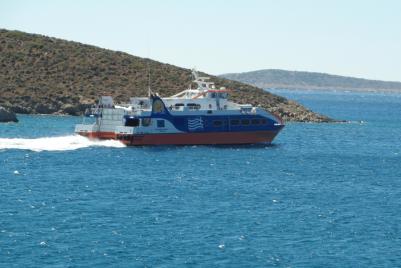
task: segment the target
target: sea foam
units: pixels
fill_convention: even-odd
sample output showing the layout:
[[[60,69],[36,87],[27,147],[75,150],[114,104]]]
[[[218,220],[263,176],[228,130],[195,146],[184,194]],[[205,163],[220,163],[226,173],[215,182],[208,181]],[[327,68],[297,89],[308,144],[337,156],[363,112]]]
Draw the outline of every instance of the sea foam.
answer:
[[[45,137],[29,139],[21,138],[0,138],[0,150],[5,149],[16,149],[29,150],[38,152],[43,151],[61,151],[74,150],[82,148],[91,147],[113,147],[118,148],[125,147],[125,145],[118,141],[114,140],[91,140],[87,138],[77,135],[69,135],[71,136],[49,137]]]

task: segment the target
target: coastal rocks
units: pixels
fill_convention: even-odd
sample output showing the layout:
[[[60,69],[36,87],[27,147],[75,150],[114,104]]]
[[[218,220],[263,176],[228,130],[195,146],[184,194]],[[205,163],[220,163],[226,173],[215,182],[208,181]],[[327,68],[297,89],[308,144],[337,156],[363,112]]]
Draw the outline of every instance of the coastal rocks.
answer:
[[[76,105],[68,104],[64,104],[61,108],[61,113],[71,115],[79,115],[81,111],[80,112],[80,108]]]
[[[48,104],[38,103],[35,107],[35,109],[36,113],[43,114],[51,114],[57,111],[58,109],[58,107],[53,107],[53,106]]]
[[[340,122],[340,121],[332,119],[324,115],[319,114],[307,109],[294,101],[288,100],[285,106],[280,103],[273,103],[271,107],[266,108],[274,114],[279,116],[286,122],[290,121],[301,122],[323,123]]]
[[[20,104],[22,105],[15,105],[11,107],[11,108],[14,113],[23,114],[29,114],[33,113],[33,110],[29,107],[28,107],[24,104]]]
[[[11,105],[7,105],[8,110],[2,108],[12,114],[18,113],[19,114],[43,114],[64,115],[71,115],[75,116],[82,115],[87,108],[92,107],[90,106],[94,104],[82,103],[72,103],[74,104],[68,103],[38,103],[35,102],[31,103],[22,103]]]
[[[60,110],[59,113],[61,114],[77,116],[78,115],[82,115],[86,109],[91,107],[94,104],[85,103],[81,103],[71,104],[67,103],[67,104],[62,105]]]
[[[15,113],[12,112],[2,107],[0,107],[0,122],[18,122],[18,120]]]

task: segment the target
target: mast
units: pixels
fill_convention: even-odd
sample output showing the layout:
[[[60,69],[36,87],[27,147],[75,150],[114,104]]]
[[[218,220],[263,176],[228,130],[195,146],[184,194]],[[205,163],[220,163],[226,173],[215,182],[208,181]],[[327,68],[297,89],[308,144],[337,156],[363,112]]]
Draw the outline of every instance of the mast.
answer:
[[[148,80],[148,97],[150,98],[152,94],[151,87],[151,78],[150,65],[149,63],[150,59],[148,58],[147,64]]]

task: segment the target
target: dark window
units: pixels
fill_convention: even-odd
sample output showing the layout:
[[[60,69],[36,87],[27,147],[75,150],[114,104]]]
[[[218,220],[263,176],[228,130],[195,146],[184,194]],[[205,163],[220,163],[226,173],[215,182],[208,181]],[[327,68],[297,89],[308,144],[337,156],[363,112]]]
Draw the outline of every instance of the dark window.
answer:
[[[201,106],[200,104],[192,103],[188,103],[187,106],[189,109],[193,109],[198,110],[202,107]]]
[[[248,119],[243,119],[242,121],[241,119],[241,124],[244,125],[249,125],[249,123],[250,123]]]
[[[126,118],[125,125],[126,126],[132,127],[136,127],[139,126],[139,119],[135,118]]]
[[[252,119],[251,122],[252,125],[259,125],[260,124],[260,120],[258,119]]]
[[[219,127],[223,125],[223,122],[219,120],[215,120],[214,122],[213,120],[213,126],[215,127]]]
[[[181,110],[181,106],[182,107],[186,106],[182,103],[176,103],[173,108],[175,109],[173,110]]]
[[[218,96],[221,98],[225,99],[227,96],[227,94],[225,93],[218,93]]]
[[[146,127],[150,125],[151,123],[151,118],[143,118],[142,121],[142,126]]]
[[[266,119],[261,119],[261,124],[265,125],[267,123]]]
[[[238,121],[240,120],[234,119],[230,121],[231,125],[239,125],[240,122]]]
[[[157,127],[160,128],[164,128],[165,126],[165,121],[163,120],[157,120]]]

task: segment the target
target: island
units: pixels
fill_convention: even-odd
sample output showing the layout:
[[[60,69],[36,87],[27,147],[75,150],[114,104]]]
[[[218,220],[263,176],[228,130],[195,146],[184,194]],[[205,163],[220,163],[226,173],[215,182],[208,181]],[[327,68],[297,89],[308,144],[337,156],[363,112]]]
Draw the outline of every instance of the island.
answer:
[[[273,89],[308,90],[328,90],[351,91],[380,92],[401,92],[401,82],[373,80],[343,76],[314,72],[292,71],[273,69],[267,69],[265,70],[260,70],[247,72],[222,74],[221,77],[249,84],[266,89]]]
[[[192,80],[191,70],[145,58],[135,56],[122,52],[105,49],[76,42],[59,39],[36,34],[0,29],[0,105],[16,113],[27,114],[60,114],[79,115],[83,113],[86,108],[94,104],[100,95],[110,95],[118,102],[127,102],[131,96],[146,96],[148,85],[148,70],[151,71],[150,85],[153,91],[163,96],[173,95],[189,86]],[[285,121],[312,122],[331,122],[336,121],[328,117],[314,112],[296,102],[268,92],[255,86],[225,78],[206,74],[201,74],[211,77],[218,87],[225,87],[231,91],[231,99],[238,103],[247,103],[261,107],[279,116]]]

